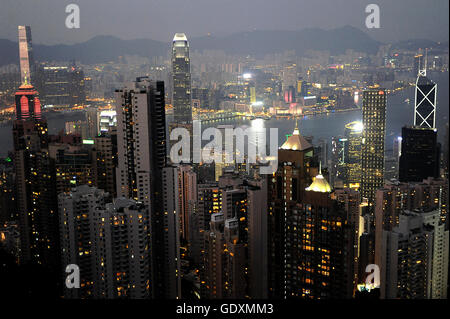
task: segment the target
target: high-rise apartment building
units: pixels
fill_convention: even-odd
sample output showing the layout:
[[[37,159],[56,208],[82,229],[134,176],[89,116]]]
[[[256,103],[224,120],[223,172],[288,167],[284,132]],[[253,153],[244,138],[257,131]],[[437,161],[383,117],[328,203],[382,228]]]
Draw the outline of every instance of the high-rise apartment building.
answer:
[[[399,224],[390,231],[383,232],[381,256],[381,293],[379,297],[389,299],[397,298],[406,299],[422,299],[431,298],[431,289],[430,285],[435,278],[435,284],[441,287],[445,285],[441,276],[433,278],[433,266],[443,270],[443,265],[433,265],[434,241],[441,242],[444,235],[438,235],[434,226],[423,222],[425,221],[421,211],[403,211],[399,216]],[[442,246],[441,249],[447,248],[448,253],[448,232],[447,230],[447,244]],[[448,273],[448,254],[447,255],[447,262],[445,271]],[[439,217],[439,212],[436,212],[435,216]],[[439,294],[441,290],[437,289]],[[442,262],[442,255],[440,258]]]
[[[112,197],[116,197],[116,193],[117,189],[116,184],[117,151],[117,131],[114,129],[108,133],[104,133],[101,135],[94,138],[94,146],[93,153],[95,184],[97,188],[104,190],[109,193]]]
[[[146,77],[141,77],[121,90],[116,90],[118,168],[116,172],[117,182],[117,196],[134,199],[145,204],[148,208],[151,225],[151,245],[153,289],[153,293],[156,298],[167,298],[174,284],[167,282],[167,278],[174,278],[166,272],[171,271],[167,265],[169,255],[174,247],[167,250],[166,215],[164,204],[163,169],[166,165],[166,151],[165,100],[164,85],[162,81],[152,82]]]
[[[60,225],[63,271],[67,265],[76,264],[80,270],[80,289],[65,289],[65,298],[128,298],[139,299],[150,298],[152,294],[150,251],[150,223],[145,205],[130,199],[119,198],[110,203],[109,194],[94,187],[84,185],[73,189],[69,194],[60,194],[58,198]]]
[[[405,210],[409,210],[422,209],[428,211],[438,209],[440,213],[441,222],[445,223],[448,218],[448,185],[445,179],[437,179],[429,178],[421,182],[411,183],[402,183],[396,182],[388,183],[378,190],[376,195],[375,216],[377,251],[379,248],[381,233],[384,230],[391,230],[398,225],[401,212]]]
[[[286,239],[287,219],[296,205],[303,200],[305,188],[310,184],[314,175],[317,175],[317,170],[313,165],[314,148],[301,134],[296,124],[293,134],[287,137],[286,141],[281,147],[278,152],[278,169],[270,179],[268,187],[268,234],[269,242],[268,247],[269,269],[268,273],[269,297],[280,298],[284,298],[285,286],[285,270],[284,253],[286,245]]]
[[[202,295],[207,298],[212,299],[244,299],[247,295],[248,284],[247,266],[245,242],[240,239],[238,220],[234,218],[225,219],[224,213],[216,213],[211,216],[210,229],[204,235],[205,244],[204,267],[204,275],[202,279]]]
[[[319,173],[309,187],[307,187],[302,201],[295,205],[286,217],[284,257],[285,268],[284,273],[284,298],[324,299],[333,298],[352,298],[354,283],[354,227],[348,218],[344,203],[337,201],[331,197],[331,187],[323,176]]]

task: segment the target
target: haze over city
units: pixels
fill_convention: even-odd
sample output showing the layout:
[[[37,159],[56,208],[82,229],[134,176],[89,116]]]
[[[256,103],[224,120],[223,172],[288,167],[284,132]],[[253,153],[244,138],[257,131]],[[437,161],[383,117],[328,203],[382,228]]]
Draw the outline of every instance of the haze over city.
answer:
[[[102,35],[113,35],[123,39],[136,39],[143,38],[169,42],[173,34],[181,30],[191,38],[208,35],[217,36],[229,35],[233,33],[257,30],[287,30],[296,31],[308,28],[330,29],[350,25],[365,31],[376,40],[383,42],[393,42],[401,40],[422,38],[438,41],[448,41],[449,33],[448,29],[441,26],[448,25],[449,1],[437,0],[426,1],[416,0],[392,1],[388,0],[377,1],[381,12],[381,29],[366,29],[364,23],[366,16],[365,9],[367,5],[375,2],[367,0],[321,0],[317,1],[291,0],[264,1],[260,0],[224,0],[131,0],[127,1],[117,0],[80,0],[72,2],[79,5],[81,13],[81,29],[68,30],[63,26],[66,18],[65,8],[71,1],[51,0],[32,1],[28,0],[2,0],[2,9],[0,13],[0,38],[16,39],[14,25],[28,24],[35,30],[34,40],[36,44],[71,44],[86,41],[95,36]]]

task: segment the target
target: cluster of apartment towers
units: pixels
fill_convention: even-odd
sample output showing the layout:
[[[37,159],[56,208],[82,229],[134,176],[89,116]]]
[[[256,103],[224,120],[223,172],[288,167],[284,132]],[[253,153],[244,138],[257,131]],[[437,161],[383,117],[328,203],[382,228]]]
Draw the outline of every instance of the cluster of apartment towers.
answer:
[[[447,182],[437,176],[414,176],[414,180],[385,184],[383,177],[386,100],[385,90],[378,88],[369,88],[363,92],[363,125],[361,149],[361,185],[359,190],[348,188],[332,189],[327,180],[327,168],[322,169],[313,145],[301,135],[298,125],[279,149],[277,171],[270,175],[258,175],[257,165],[236,165],[222,172],[217,180],[209,178],[212,165],[187,163],[173,165],[167,157],[167,131],[179,126],[192,129],[191,89],[189,45],[185,34],[175,34],[172,55],[174,120],[166,127],[164,82],[142,77],[116,91],[117,128],[95,137],[93,145],[83,145],[78,136],[49,136],[38,97],[30,77],[31,35],[28,27],[19,27],[20,61],[23,83],[16,94],[16,119],[14,123],[14,158],[21,239],[21,262],[33,261],[54,270],[61,284],[61,293],[66,298],[349,298],[375,287],[364,285],[366,265],[377,264],[381,270],[381,296],[387,298],[446,298],[448,271],[448,255]],[[74,263],[80,267],[81,288],[65,288],[65,267]],[[434,121],[409,128],[415,135],[436,133]],[[437,86],[420,73],[419,80],[427,81],[421,90],[435,91]],[[410,170],[419,174],[415,162],[407,161]],[[410,155],[422,146],[412,145]]]

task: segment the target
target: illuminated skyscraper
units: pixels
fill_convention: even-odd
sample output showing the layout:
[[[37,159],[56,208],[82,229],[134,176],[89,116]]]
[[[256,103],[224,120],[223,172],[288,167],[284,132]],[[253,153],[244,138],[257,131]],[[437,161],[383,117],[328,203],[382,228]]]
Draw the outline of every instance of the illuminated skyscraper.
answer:
[[[345,154],[345,158],[346,174],[344,184],[347,187],[358,189],[360,185],[361,179],[361,150],[362,134],[363,126],[361,122],[356,121],[350,123],[345,126],[345,136],[347,140],[346,146],[344,150]]]
[[[167,298],[172,283],[164,282],[168,278],[172,278],[167,272],[168,254],[172,253],[167,248],[167,236],[165,228],[166,218],[164,212],[164,206],[163,169],[166,165],[165,103],[164,82],[160,81],[154,82],[145,77],[140,77],[134,82],[128,85],[123,89],[116,91],[118,166],[116,171],[118,196],[129,198],[142,202],[149,208],[150,220],[151,224],[153,293],[156,298]]]
[[[24,84],[27,78],[30,84],[32,79],[34,82],[34,62],[32,49],[32,45],[31,30],[30,26],[18,26],[19,50],[21,81]]]
[[[386,94],[384,89],[376,89],[368,89],[363,92],[363,105],[362,109],[363,121],[362,146],[362,155],[361,166],[362,170],[361,187],[361,192],[362,198],[367,198],[371,210],[375,200],[375,191],[383,186],[384,176],[384,156],[385,136],[386,114]]]
[[[16,105],[16,120],[38,119],[37,120],[41,119],[41,103],[39,98],[38,93],[31,84],[30,85],[27,78],[19,88],[15,95]]]
[[[426,75],[426,64],[425,67],[419,71],[416,82],[415,95],[414,123],[414,127],[415,126],[430,128],[435,128],[436,126],[435,122],[437,101],[437,84],[430,80]]]
[[[285,256],[287,221],[288,217],[292,215],[294,210],[304,197],[304,190],[311,182],[313,176],[317,174],[317,170],[312,167],[314,148],[301,134],[296,124],[293,134],[287,137],[286,141],[281,147],[278,152],[278,168],[274,175],[270,177],[270,181],[268,185],[268,204],[269,208],[268,217],[268,240],[269,238],[268,255],[269,260],[268,269],[268,273],[269,297],[278,298],[284,298],[285,288]]]
[[[351,298],[354,284],[354,250],[354,228],[349,219],[345,204],[345,200],[341,198],[342,202],[335,200],[330,186],[320,172],[306,189],[303,199],[286,214],[285,241],[285,246],[283,250],[284,260],[284,298],[320,299],[335,298]]]
[[[172,53],[172,71],[173,81],[172,102],[174,109],[174,121],[177,123],[192,123],[191,90],[191,77],[190,68],[189,45],[188,41],[184,33],[176,33],[173,40]]]

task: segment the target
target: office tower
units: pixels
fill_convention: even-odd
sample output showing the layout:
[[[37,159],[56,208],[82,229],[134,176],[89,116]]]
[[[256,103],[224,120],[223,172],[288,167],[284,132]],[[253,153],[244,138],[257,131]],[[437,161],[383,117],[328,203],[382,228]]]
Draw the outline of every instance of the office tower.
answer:
[[[421,299],[430,298],[427,287],[431,279],[433,255],[433,248],[434,230],[432,226],[425,225],[423,218],[420,213],[408,211],[403,211],[399,217],[399,224],[391,231],[387,231],[383,233],[381,268],[381,298]]]
[[[109,133],[104,133],[100,136],[94,137],[94,147],[93,152],[94,166],[94,178],[96,187],[109,193],[113,198],[116,197],[116,193],[117,189],[116,184],[117,152],[117,130],[113,130]]]
[[[345,154],[345,159],[344,159],[346,170],[346,174],[344,182],[344,186],[356,189],[358,189],[360,185],[361,179],[361,159],[362,155],[361,151],[362,145],[362,135],[363,127],[362,123],[358,121],[355,121],[350,123],[345,126],[345,138],[347,139],[344,150]]]
[[[289,61],[284,64],[282,72],[282,91],[284,95],[286,91],[295,92],[295,88],[297,85],[297,65],[294,61]]]
[[[278,298],[284,298],[285,284],[285,273],[284,250],[286,246],[286,240],[285,233],[287,228],[286,221],[291,214],[296,205],[303,200],[305,188],[311,183],[313,176],[317,174],[317,169],[312,167],[314,151],[313,147],[301,134],[296,124],[293,134],[287,137],[286,141],[281,147],[278,152],[278,169],[271,178],[268,188],[268,204],[269,208],[268,227],[269,248],[268,249],[269,263],[268,267],[269,285],[269,297]]]
[[[189,49],[189,44],[185,34],[183,33],[176,33],[173,39],[172,50],[172,73],[173,81],[172,102],[174,109],[174,121],[177,123],[192,123],[191,90],[191,81]]]
[[[170,299],[181,298],[181,270],[180,247],[180,216],[179,203],[180,199],[179,180],[179,169],[176,167],[164,167],[162,176],[164,209],[163,224],[158,227],[163,227],[164,235],[163,241],[164,247],[158,251],[153,251],[154,254],[164,252],[164,256],[160,256],[165,262],[165,268],[163,273],[165,277],[162,281],[165,285],[164,290],[164,297]]]
[[[143,202],[149,209],[151,228],[152,247],[151,251],[152,259],[153,293],[156,298],[167,296],[165,287],[169,287],[169,283],[164,283],[167,262],[165,250],[164,211],[162,176],[162,171],[166,164],[165,105],[164,82],[151,82],[147,77],[142,77],[120,90],[116,90],[116,94],[118,161],[118,167],[116,172],[117,182],[117,193],[119,197],[124,197]]]
[[[150,248],[149,228],[150,226],[147,209],[143,204],[130,199],[119,198],[110,203],[109,194],[94,187],[84,185],[73,189],[69,194],[60,194],[58,198],[62,252],[63,277],[67,276],[64,271],[65,267],[70,264],[77,264],[80,269],[80,289],[65,289],[65,298],[125,298],[142,299],[151,297],[150,269],[151,265],[149,252]]]
[[[21,83],[26,83],[24,82],[32,83],[32,81],[35,81],[34,76],[34,62],[32,46],[31,27],[29,26],[18,26],[19,51],[20,67],[21,79]]]
[[[44,66],[39,72],[39,86],[42,96],[43,105],[55,107],[68,107],[81,106],[85,104],[86,98],[84,87],[84,72],[76,66]]]
[[[98,109],[95,107],[88,107],[90,108],[86,108],[85,115],[85,125],[86,125],[84,138],[87,138],[92,139],[99,135],[100,132],[98,126],[99,126],[98,121],[99,123],[98,116]]]
[[[424,58],[423,54],[416,54],[418,55],[414,56],[413,75],[411,75],[415,78],[419,75],[419,71],[423,69],[425,64],[424,62]]]
[[[117,127],[117,114],[115,110],[105,110],[99,112],[98,115],[97,130],[98,134],[101,134],[109,131]]]
[[[353,243],[354,228],[348,220],[344,205],[331,197],[331,187],[323,176],[319,173],[310,186],[306,188],[303,200],[292,208],[286,218],[286,224],[285,233],[286,239],[283,251],[285,267],[284,282],[284,298],[322,299],[335,298],[351,298],[353,291],[354,262],[353,255],[354,248]]]
[[[205,298],[212,299],[242,299],[246,297],[246,271],[245,248],[239,237],[238,223],[237,218],[225,219],[223,213],[216,213],[211,216],[210,229],[204,233],[205,244],[204,267],[204,275],[202,279],[202,294]]]
[[[18,90],[15,94],[16,110],[16,120],[38,119],[42,119],[41,104],[38,93],[31,84],[27,80],[20,86]]]
[[[54,170],[54,166],[48,152],[48,133],[46,120],[36,116],[37,112],[28,116],[19,112],[13,124],[13,139],[14,151],[13,156],[15,180],[15,193],[21,240],[21,250],[20,263],[30,262],[39,264],[49,269],[54,269],[59,266],[58,228],[56,198],[56,190]],[[32,106],[38,102],[31,85],[24,84],[19,90],[20,94],[26,89],[26,95],[16,99],[16,109],[29,110],[28,106]]]
[[[346,178],[346,170],[345,161],[346,159],[345,154],[345,150],[349,148],[347,147],[348,139],[341,136],[332,137],[331,144],[331,161],[330,180],[330,184],[336,187],[340,184],[343,186],[343,183]]]
[[[421,67],[417,76],[415,91],[414,123],[414,126],[429,128],[436,128],[436,122],[437,90],[437,84],[430,80],[426,75],[426,61],[425,65]]]
[[[82,136],[82,134],[84,123],[83,121],[69,121],[65,122],[65,131],[64,129],[65,134],[70,135],[75,134],[81,136]]]
[[[403,127],[402,132],[401,151],[399,167],[399,178],[400,182],[420,182],[429,177],[437,178],[440,174],[440,145],[437,141],[437,133],[436,129],[425,127]]]
[[[362,144],[362,157],[361,164],[362,174],[360,190],[362,197],[368,199],[369,210],[373,212],[373,207],[375,199],[375,193],[377,189],[383,186],[384,176],[384,148],[385,136],[386,114],[386,95],[384,89],[368,89],[363,92],[363,105],[362,109],[363,121]]]

